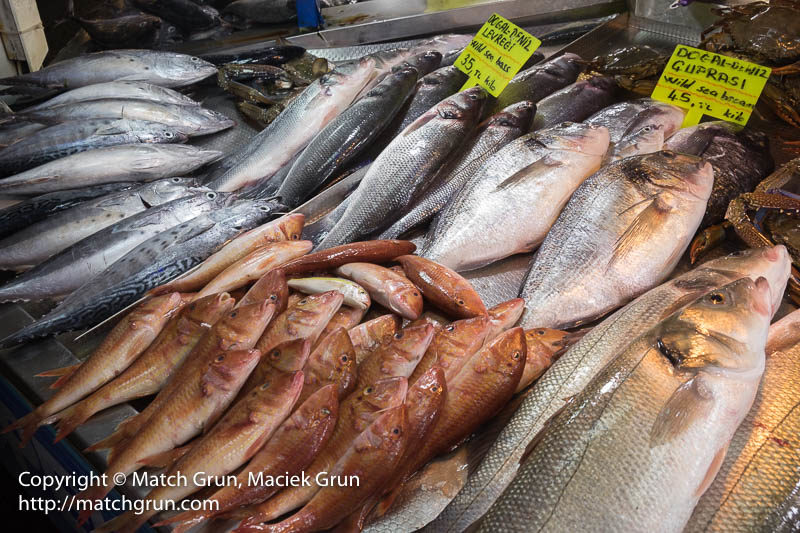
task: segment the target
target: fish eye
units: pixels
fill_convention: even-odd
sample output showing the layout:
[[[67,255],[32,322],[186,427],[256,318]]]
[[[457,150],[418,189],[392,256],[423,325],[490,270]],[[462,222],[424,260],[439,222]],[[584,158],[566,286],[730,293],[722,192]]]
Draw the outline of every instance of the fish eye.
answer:
[[[513,351],[512,357],[516,360],[520,359],[521,354],[519,351],[515,351],[514,353]]]
[[[419,293],[417,291],[413,291],[412,294],[415,297],[419,296]]]
[[[394,428],[392,431],[393,434],[395,435],[399,435],[400,433],[400,429],[398,428]]]
[[[237,231],[239,231],[243,229],[244,228],[240,225],[236,226],[233,226],[233,230],[234,229]]]
[[[458,299],[457,301],[457,305],[462,306],[466,305],[463,299]]]
[[[544,334],[545,336],[545,330],[541,329],[536,331],[537,335],[543,336]]]
[[[341,362],[345,363],[348,362],[349,359],[347,355],[342,355],[340,358]]]
[[[231,317],[229,318],[235,318],[238,314],[238,312],[237,311],[233,311],[229,316]]]
[[[212,200],[216,198],[217,197],[217,193],[213,192],[209,192],[205,194],[207,198]]]
[[[435,385],[431,387],[431,392],[435,393],[439,391],[439,390],[438,386]]]
[[[273,294],[269,296],[269,298],[271,301],[275,301],[277,300],[277,296],[274,294]]]
[[[676,153],[672,151],[668,150],[661,151],[663,156],[670,159],[674,159],[676,157]]]
[[[172,177],[172,182],[175,183],[179,183],[181,180],[182,179],[178,177],[174,177],[173,179]]]
[[[281,352],[277,349],[276,349],[271,352],[270,356],[272,359],[276,359],[279,358]]]
[[[305,298],[303,299],[302,299],[297,303],[302,304],[306,304],[308,300]]]
[[[718,305],[722,304],[725,302],[725,298],[723,294],[719,293],[713,293],[709,295],[709,299],[713,304]]]
[[[217,363],[218,362],[222,362],[225,358],[225,356],[223,355],[221,355],[216,358]]]
[[[268,212],[269,210],[269,208],[265,206],[260,206],[259,209],[263,212]]]
[[[168,138],[172,138],[173,134],[171,132],[167,131],[166,133],[165,131],[165,136]]]
[[[454,325],[450,324],[451,325],[447,325],[444,329],[449,332],[455,331],[453,330],[455,329]]]
[[[191,61],[197,61],[200,59],[196,57],[191,57]]]
[[[299,234],[295,234],[297,233],[293,234],[292,233],[291,239],[294,240],[298,240],[300,238]]]
[[[266,390],[269,386],[269,382],[265,382],[267,383],[262,384],[260,388],[262,390]]]
[[[371,394],[373,391],[373,387],[369,386],[364,391],[365,394]]]
[[[402,339],[403,337],[403,332],[398,332],[394,334],[394,338],[397,339]]]

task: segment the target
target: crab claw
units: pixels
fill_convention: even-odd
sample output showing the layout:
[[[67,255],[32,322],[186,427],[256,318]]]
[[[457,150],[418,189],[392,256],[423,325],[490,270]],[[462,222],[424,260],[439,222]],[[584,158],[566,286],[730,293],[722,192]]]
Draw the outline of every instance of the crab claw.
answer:
[[[693,240],[690,247],[690,263],[694,264],[698,258],[724,241],[726,236],[725,226],[726,222],[708,227],[701,231]]]

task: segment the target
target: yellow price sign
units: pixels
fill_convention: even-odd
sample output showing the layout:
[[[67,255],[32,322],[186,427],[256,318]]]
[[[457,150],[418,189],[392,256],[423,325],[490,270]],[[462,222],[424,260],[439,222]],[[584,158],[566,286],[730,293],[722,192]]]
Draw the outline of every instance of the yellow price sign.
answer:
[[[455,62],[456,67],[470,77],[461,90],[471,87],[477,84],[484,88],[495,97],[499,96],[509,82],[541,44],[540,40],[520,28],[498,14],[492,14]]]
[[[677,45],[663,72],[652,94],[653,99],[672,104],[688,110],[682,127],[698,124],[704,114],[745,126],[771,73],[769,68],[738,59],[682,45]]]

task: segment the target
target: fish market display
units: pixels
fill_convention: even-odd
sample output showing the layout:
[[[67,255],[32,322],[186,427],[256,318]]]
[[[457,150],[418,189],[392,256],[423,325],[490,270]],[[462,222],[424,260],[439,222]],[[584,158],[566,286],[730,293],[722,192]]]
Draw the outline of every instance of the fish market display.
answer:
[[[520,293],[527,306],[521,322],[526,327],[546,327],[561,328],[589,321],[603,315],[662,281],[672,270],[687,247],[703,216],[713,183],[711,165],[700,158],[663,151],[624,159],[606,166],[585,181],[574,194],[544,240],[532,263]]]
[[[510,531],[522,528],[585,531],[599,529],[682,531],[700,495],[704,492],[738,426],[753,403],[764,366],[764,349],[771,312],[770,287],[765,277],[754,282],[746,278],[711,292],[659,324],[624,350],[551,420],[513,481],[480,522],[479,531]]]
[[[420,117],[399,134],[372,165],[351,197],[342,216],[318,246],[322,249],[344,244],[383,229],[391,222],[390,217],[408,205],[417,191],[422,189],[450,152],[454,150],[462,137],[476,126],[487,94],[481,88],[473,88],[446,99]]]
[[[126,81],[143,82],[170,88],[193,84],[216,73],[214,65],[195,57],[177,53],[148,50],[111,50],[84,55],[55,63],[35,72],[0,80],[1,85],[20,85],[62,90],[73,89],[95,84],[116,81]]]
[[[421,255],[459,271],[475,269],[516,253],[533,250],[542,242],[569,198],[582,182],[599,169],[609,144],[608,131],[604,128],[571,123],[566,123],[526,135],[512,142],[487,159],[457,194],[445,206],[431,225]],[[509,214],[531,209],[537,216],[524,218],[509,228]]]
[[[148,181],[187,174],[222,157],[222,152],[202,149],[186,145],[152,145],[136,144],[115,146],[82,152],[53,161],[4,179],[0,180],[0,194],[9,195],[34,195],[86,186],[127,181]]]

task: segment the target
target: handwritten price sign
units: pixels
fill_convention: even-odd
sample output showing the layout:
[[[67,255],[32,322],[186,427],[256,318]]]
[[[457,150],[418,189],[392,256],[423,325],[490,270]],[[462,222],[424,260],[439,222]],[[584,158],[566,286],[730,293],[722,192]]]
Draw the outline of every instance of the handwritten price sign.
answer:
[[[493,14],[455,61],[455,66],[470,77],[461,90],[471,87],[477,84],[483,87],[496,98],[539,46],[541,42],[530,34],[497,14]]]
[[[738,59],[717,54],[682,45],[677,45],[652,94],[652,98],[681,107],[688,110],[683,127],[698,124],[703,114],[742,125],[746,125],[771,72],[769,68]]]

